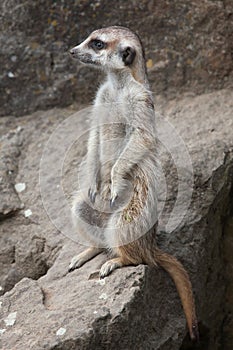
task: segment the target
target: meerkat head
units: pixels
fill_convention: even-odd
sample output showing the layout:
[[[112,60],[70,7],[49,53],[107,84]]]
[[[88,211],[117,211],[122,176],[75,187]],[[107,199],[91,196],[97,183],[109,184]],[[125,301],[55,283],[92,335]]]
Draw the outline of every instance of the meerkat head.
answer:
[[[144,57],[144,51],[139,37],[129,29],[124,27],[114,26],[96,30],[90,34],[88,38],[81,43],[70,50],[72,57],[79,59],[82,63],[86,64],[109,71],[127,69],[131,69],[140,63],[145,70]]]

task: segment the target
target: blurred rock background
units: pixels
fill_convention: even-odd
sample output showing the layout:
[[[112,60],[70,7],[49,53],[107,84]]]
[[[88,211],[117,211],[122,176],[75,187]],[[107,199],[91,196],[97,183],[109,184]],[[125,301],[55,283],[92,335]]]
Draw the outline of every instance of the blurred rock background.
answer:
[[[76,62],[70,59],[67,50],[82,41],[91,31],[100,27],[111,25],[124,25],[139,33],[144,43],[152,88],[155,93],[166,97],[173,98],[184,92],[201,94],[232,85],[233,69],[232,58],[233,42],[232,25],[233,17],[232,13],[233,7],[231,0],[216,1],[206,0],[177,1],[133,0],[128,1],[120,0],[114,2],[106,0],[81,0],[63,1],[39,0],[30,2],[19,0],[2,0],[0,6],[0,86],[1,90],[0,99],[0,115],[12,114],[17,116],[39,109],[46,109],[56,106],[67,106],[74,102],[79,103],[87,102],[94,93],[98,80],[96,72],[92,72],[87,68],[78,66]]]

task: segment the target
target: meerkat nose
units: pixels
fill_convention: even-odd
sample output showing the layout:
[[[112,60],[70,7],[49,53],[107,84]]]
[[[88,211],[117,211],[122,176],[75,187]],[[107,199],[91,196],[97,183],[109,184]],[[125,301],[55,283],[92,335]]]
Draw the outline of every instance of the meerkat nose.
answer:
[[[75,51],[76,50],[73,49],[69,50],[69,53],[72,55],[76,54],[75,53]]]

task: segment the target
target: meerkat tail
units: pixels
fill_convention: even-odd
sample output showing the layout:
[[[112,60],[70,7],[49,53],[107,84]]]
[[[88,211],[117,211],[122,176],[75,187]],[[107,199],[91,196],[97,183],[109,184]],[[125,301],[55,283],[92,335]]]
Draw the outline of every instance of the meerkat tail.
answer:
[[[198,341],[199,337],[198,329],[198,325],[195,310],[195,306],[191,282],[189,278],[188,274],[181,263],[174,257],[160,250],[156,250],[156,263],[162,267],[169,274],[173,280],[176,286],[178,293],[180,297],[186,318],[191,339],[194,341]]]

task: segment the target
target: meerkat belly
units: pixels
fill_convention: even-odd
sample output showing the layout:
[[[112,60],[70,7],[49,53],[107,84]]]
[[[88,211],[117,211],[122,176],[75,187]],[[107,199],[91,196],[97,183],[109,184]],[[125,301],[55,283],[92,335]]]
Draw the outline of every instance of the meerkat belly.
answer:
[[[101,143],[100,148],[101,180],[102,183],[109,182],[110,184],[111,176],[111,172],[112,168],[119,157],[121,153],[124,148],[127,139],[126,130],[124,123],[117,122],[108,124],[101,126],[100,131],[100,135]]]

